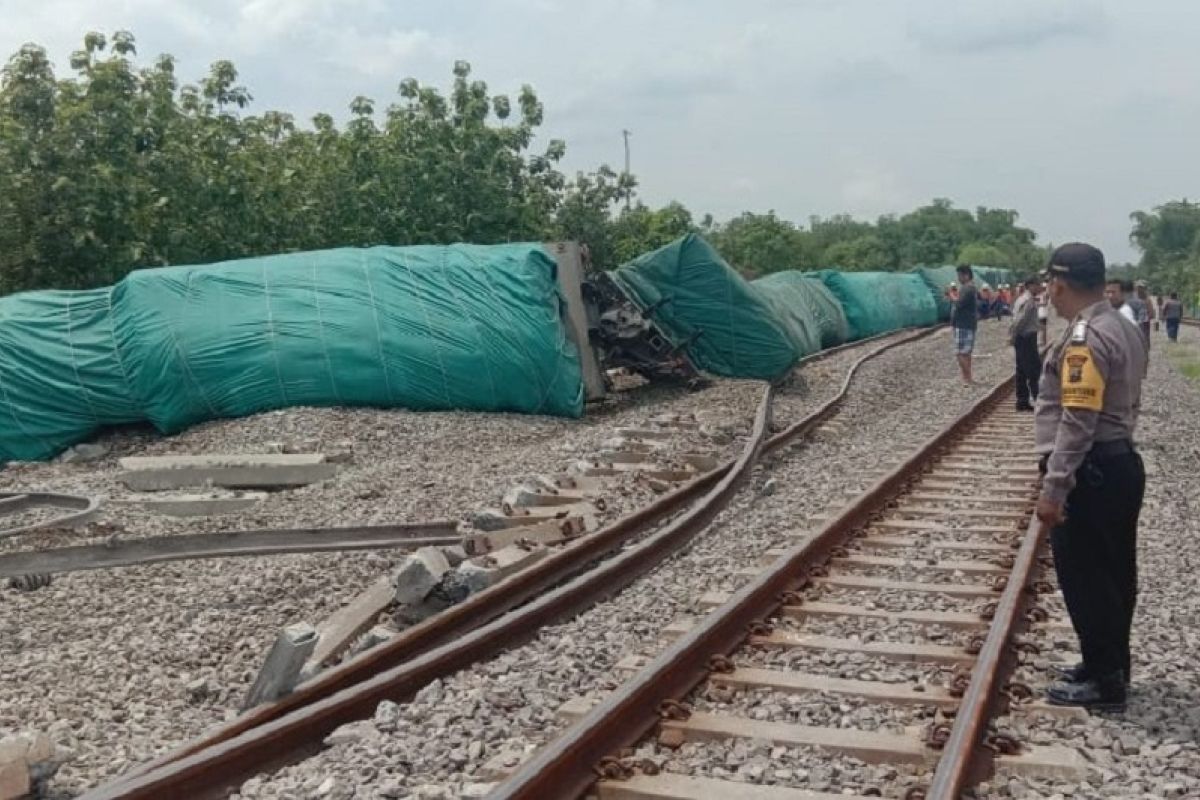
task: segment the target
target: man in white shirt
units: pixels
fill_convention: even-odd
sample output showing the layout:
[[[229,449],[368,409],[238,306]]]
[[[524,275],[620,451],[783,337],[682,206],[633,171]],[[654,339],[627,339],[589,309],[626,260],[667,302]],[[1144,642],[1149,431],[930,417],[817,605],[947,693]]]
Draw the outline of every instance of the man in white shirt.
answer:
[[[1124,289],[1120,280],[1111,280],[1106,285],[1105,294],[1111,305],[1115,309],[1130,322],[1137,326],[1137,321],[1134,309],[1126,302]]]

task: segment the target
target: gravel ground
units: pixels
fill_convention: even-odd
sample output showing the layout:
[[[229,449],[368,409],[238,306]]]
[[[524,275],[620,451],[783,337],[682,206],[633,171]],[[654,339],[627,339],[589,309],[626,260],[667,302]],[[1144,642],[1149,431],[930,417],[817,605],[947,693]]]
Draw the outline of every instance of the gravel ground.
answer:
[[[56,796],[69,796],[183,742],[235,714],[279,628],[302,619],[316,624],[395,566],[400,555],[387,551],[184,562],[59,576],[50,587],[30,594],[0,587],[0,733],[42,729],[71,757],[51,785]],[[301,408],[205,424],[170,438],[130,428],[101,436],[109,455],[91,464],[16,464],[0,471],[0,487],[101,495],[118,500],[136,497],[120,486],[117,459],[127,455],[265,452],[280,444],[311,451],[342,447],[351,439],[354,458],[334,480],[293,491],[274,493],[251,511],[214,518],[175,519],[144,512],[134,505],[108,504],[94,523],[80,530],[39,532],[0,542],[0,551],[93,542],[115,535],[135,537],[253,528],[385,523],[442,517],[468,518],[477,508],[495,506],[504,491],[525,476],[562,471],[575,460],[596,456],[623,426],[644,427],[652,418],[673,415],[699,421],[667,442],[669,453],[707,450],[722,458],[736,453],[742,444],[736,434],[748,432],[763,384],[753,381],[717,381],[701,392],[645,387],[618,395],[579,421],[505,414],[417,413],[395,410]],[[855,349],[808,366],[788,390],[791,411],[798,412],[832,392],[833,379],[862,353]],[[630,477],[609,495],[605,519],[647,501],[652,494]]]
[[[1148,468],[1147,494],[1139,527],[1140,594],[1133,634],[1133,688],[1125,714],[1098,714],[1081,721],[1038,719],[1018,712],[998,722],[1031,742],[1078,748],[1090,766],[1085,782],[1036,781],[1006,776],[980,791],[988,797],[1139,798],[1200,797],[1200,604],[1195,577],[1200,567],[1200,474],[1195,467],[1200,461],[1200,383],[1188,381],[1179,371],[1182,365],[1200,363],[1200,329],[1184,328],[1174,349],[1160,333],[1152,343],[1151,364],[1136,438]],[[1027,659],[1016,675],[1040,694],[1052,680],[1049,665],[1075,663],[1078,645],[1072,636],[1034,639],[1044,648],[1042,656]]]
[[[50,587],[29,594],[0,587],[0,733],[42,729],[73,757],[52,784],[54,791],[67,795],[115,775],[234,715],[279,628],[301,620],[318,623],[396,565],[396,551],[183,562],[58,576]],[[504,414],[428,413],[358,409],[297,409],[202,425],[166,439],[141,430],[113,431],[100,439],[110,453],[95,464],[16,464],[0,471],[0,483],[7,492],[21,488],[132,498],[119,483],[117,459],[127,455],[264,452],[277,442],[316,451],[352,438],[355,457],[333,481],[272,495],[251,511],[214,518],[173,519],[110,502],[93,524],[79,530],[42,532],[0,541],[0,549],[11,550],[84,543],[115,535],[135,537],[252,528],[384,523],[443,517],[467,517],[478,508],[497,505],[501,494],[522,476],[562,471],[574,460],[598,453],[620,426],[644,426],[651,415],[719,412],[725,424],[684,432],[671,443],[674,452],[711,448],[724,457],[738,449],[726,428],[735,423],[748,429],[762,388],[754,381],[719,381],[700,393],[648,388],[624,394],[581,421]],[[649,498],[631,479],[610,501],[609,516]]]
[[[427,688],[409,705],[382,704],[373,721],[358,723],[331,736],[331,747],[311,760],[245,783],[239,797],[444,798],[478,795],[495,776],[485,764],[515,763],[564,727],[555,712],[566,700],[611,689],[619,679],[611,667],[626,654],[651,654],[659,648],[659,631],[678,616],[698,613],[697,600],[703,592],[727,586],[730,573],[758,565],[765,549],[790,543],[787,532],[827,507],[831,498],[864,488],[879,468],[889,466],[965,408],[1012,368],[999,325],[985,324],[981,329],[977,350],[977,387],[960,387],[947,331],[884,355],[865,366],[835,424],[825,432],[760,465],[731,505],[693,545],[611,600],[566,623],[545,629],[536,640]],[[834,769],[868,779],[856,762],[797,755],[796,762],[814,770]],[[880,412],[879,398],[890,398],[886,412]]]
[[[595,457],[621,426],[644,426],[650,417],[717,410],[726,426],[749,426],[762,390],[759,381],[719,381],[699,392],[647,386],[624,393],[594,407],[580,420],[508,414],[333,408],[297,408],[202,424],[170,438],[142,429],[113,430],[96,441],[109,449],[106,457],[88,464],[40,463],[11,464],[0,472],[4,490],[31,489],[103,496],[110,501],[96,519],[99,525],[73,532],[22,537],[18,545],[80,543],[99,528],[106,537],[115,527],[131,537],[267,527],[329,526],[447,518],[467,520],[476,509],[495,506],[506,489],[526,476],[563,471],[574,460]],[[247,511],[210,518],[177,519],[154,514],[126,502],[146,497],[123,488],[118,460],[124,456],[269,452],[281,445],[293,450],[323,452],[346,447],[351,442],[354,458],[331,481],[274,494]],[[668,440],[672,452],[705,449],[725,458],[738,450],[728,431],[706,426]]]
[[[901,787],[899,793],[890,796],[900,797],[907,787],[920,784],[921,767],[914,765],[871,765],[846,756],[834,756],[809,748],[773,746],[770,742],[751,740],[731,740],[715,742],[686,743],[675,751],[650,744],[638,749],[637,755],[660,763],[664,771],[723,779],[737,782],[773,785],[833,793],[863,794],[868,789],[895,791],[895,787]]]

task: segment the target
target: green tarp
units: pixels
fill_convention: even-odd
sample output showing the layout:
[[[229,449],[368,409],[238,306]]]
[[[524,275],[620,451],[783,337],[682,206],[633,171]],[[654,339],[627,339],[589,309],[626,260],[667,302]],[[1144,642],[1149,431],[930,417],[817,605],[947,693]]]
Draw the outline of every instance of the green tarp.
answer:
[[[47,458],[107,423],[146,419],[166,433],[199,421],[297,405],[342,405],[528,412],[574,416],[582,414],[583,392],[578,352],[567,336],[553,260],[538,243],[505,245],[350,248],[240,260],[207,266],[135,271],[110,290],[91,292],[34,292],[0,299],[0,460]]]
[[[866,272],[843,272],[824,270],[816,273],[838,300],[844,311],[850,327],[850,339],[856,340],[906,327],[933,325],[937,320],[937,307],[924,280],[918,275],[910,273]]]
[[[762,294],[740,276],[702,238],[689,234],[655,251],[643,255],[609,274],[643,309],[652,308],[651,315],[675,344],[686,344],[688,354],[700,368],[721,376],[772,379],[786,373],[802,353],[797,352],[795,336]]]
[[[919,267],[914,271],[928,286],[935,303],[939,320],[944,322],[950,319],[951,304],[946,295],[947,290],[951,284],[957,282],[956,266],[943,266],[941,267]]]
[[[0,298],[0,461],[44,459],[85,438],[100,426],[141,420],[140,410],[130,391],[124,364],[114,341],[114,318],[109,288],[86,291],[38,291]]]
[[[841,305],[820,279],[795,271],[789,270],[769,274],[752,282],[752,286],[762,292],[777,310],[779,315],[816,345],[809,344],[804,354],[845,343],[849,337],[849,326]]]
[[[972,268],[975,278],[975,282],[977,286],[981,287],[985,284],[994,290],[1005,284],[1012,285],[1015,281],[1012,271],[1005,268],[998,268],[983,266],[973,266]]]

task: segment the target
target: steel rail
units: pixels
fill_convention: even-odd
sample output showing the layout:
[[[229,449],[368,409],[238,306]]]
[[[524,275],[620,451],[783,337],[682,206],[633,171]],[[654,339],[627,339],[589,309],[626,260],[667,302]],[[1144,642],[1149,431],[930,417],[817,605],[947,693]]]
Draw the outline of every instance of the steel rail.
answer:
[[[771,407],[771,387],[764,390],[751,438],[741,456],[696,479],[643,508],[567,546],[496,585],[397,635],[390,641],[320,675],[280,700],[257,708],[166,755],[82,796],[90,800],[105,798],[218,797],[245,778],[316,749],[323,736],[341,724],[373,715],[375,706],[384,699],[405,700],[433,680],[487,658],[533,635],[539,628],[613,594],[703,529],[728,501],[735,483],[756,459],[760,448],[774,449],[832,415],[843,401],[854,373],[867,361],[886,351],[939,331],[940,327],[915,331],[875,348],[854,362],[838,394],[799,422],[764,443]],[[706,492],[706,496],[656,534],[555,590],[550,590]],[[828,356],[833,350],[811,356],[808,363]],[[519,612],[505,613],[526,602]]]
[[[0,539],[13,537],[41,529],[56,527],[67,527],[80,524],[94,515],[100,508],[101,502],[98,498],[56,493],[25,492],[9,493],[0,493],[0,515],[13,514],[32,508],[51,508],[75,512],[19,527],[7,528],[0,528]]]
[[[348,527],[253,530],[200,534],[190,534],[115,541],[99,544],[0,554],[0,577],[34,573],[57,573],[141,565],[181,560],[373,549],[458,544],[462,538],[453,519],[419,523]]]
[[[968,784],[981,756],[980,746],[993,710],[997,705],[1001,679],[1005,665],[1010,666],[1009,645],[1012,635],[1022,621],[1022,615],[1029,603],[1028,585],[1037,575],[1039,554],[1045,542],[1047,531],[1036,515],[1032,515],[1006,586],[998,602],[995,616],[981,649],[927,793],[928,800],[958,800]]]
[[[597,779],[593,768],[605,757],[633,745],[659,722],[658,709],[663,701],[683,697],[708,677],[710,656],[732,652],[747,638],[750,623],[765,619],[778,610],[787,592],[797,585],[812,567],[825,561],[833,548],[847,542],[855,531],[921,473],[928,460],[959,437],[1009,390],[1012,378],[1005,379],[976,404],[943,429],[802,544],[795,545],[730,598],[728,602],[702,619],[687,633],[596,706],[577,723],[536,754],[488,796],[494,800],[542,800],[549,797],[570,798],[582,796]]]

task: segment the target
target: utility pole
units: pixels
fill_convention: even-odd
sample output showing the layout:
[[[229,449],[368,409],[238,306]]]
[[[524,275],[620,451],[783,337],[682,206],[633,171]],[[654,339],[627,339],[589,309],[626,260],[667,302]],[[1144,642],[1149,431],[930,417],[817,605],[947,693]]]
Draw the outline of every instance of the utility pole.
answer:
[[[628,177],[630,173],[630,150],[629,139],[632,132],[627,129],[623,129],[622,132],[624,143],[624,174]],[[630,210],[631,192],[626,188],[626,210]]]

